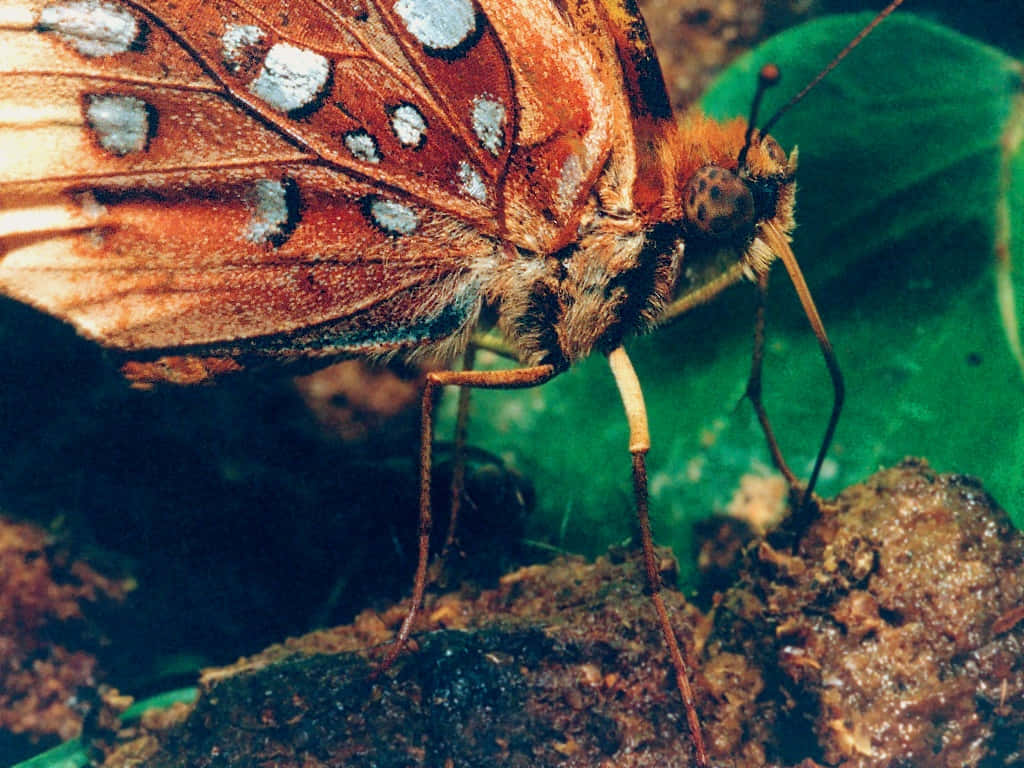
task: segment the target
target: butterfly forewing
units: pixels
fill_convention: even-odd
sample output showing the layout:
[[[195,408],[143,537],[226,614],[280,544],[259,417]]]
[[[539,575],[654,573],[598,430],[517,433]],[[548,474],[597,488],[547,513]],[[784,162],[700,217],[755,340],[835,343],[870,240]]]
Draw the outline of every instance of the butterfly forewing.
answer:
[[[5,292],[63,318],[105,345],[135,352],[274,357],[421,349],[444,343],[443,353],[454,352],[474,325],[483,304],[496,298],[503,268],[528,277],[549,253],[573,241],[585,202],[613,152],[634,167],[628,104],[606,8],[591,2],[424,0],[242,3],[192,3],[61,0],[0,6],[0,123],[0,284]],[[631,188],[627,172],[619,192],[628,207]]]
[[[171,30],[238,102],[242,103],[295,142],[327,163],[399,188],[432,205],[481,222],[491,221],[498,196],[496,184],[510,148],[513,125],[511,86],[495,34],[474,12],[462,17],[454,14],[447,25],[431,25],[403,8],[410,3],[367,3],[357,8],[310,3],[267,5],[232,3],[205,3],[201,14],[173,3],[149,2],[145,8]],[[460,89],[439,87],[452,81],[462,84]],[[485,116],[473,122],[474,111]]]

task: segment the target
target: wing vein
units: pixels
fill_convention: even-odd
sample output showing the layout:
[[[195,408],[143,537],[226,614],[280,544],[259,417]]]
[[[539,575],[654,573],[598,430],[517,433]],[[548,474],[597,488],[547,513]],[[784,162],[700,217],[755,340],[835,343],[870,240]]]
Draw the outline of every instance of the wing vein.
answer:
[[[299,163],[300,164],[316,165],[322,162],[319,157],[303,154],[297,154],[293,156],[282,156],[275,158],[268,158],[264,155],[252,158],[247,158],[217,163],[185,163],[179,166],[164,166],[126,170],[122,169],[96,173],[59,175],[34,178],[29,181],[0,181],[0,190],[22,188],[29,185],[61,183],[92,182],[105,180],[140,179],[151,180],[153,176],[181,173],[191,175],[198,171],[215,171]]]
[[[207,93],[224,96],[224,89],[215,85],[196,82],[164,80],[97,71],[66,69],[20,69],[15,71],[0,71],[0,78],[14,76],[18,77],[29,76],[61,78],[71,77],[86,80],[94,80],[114,82],[123,85],[145,86],[160,89]]]

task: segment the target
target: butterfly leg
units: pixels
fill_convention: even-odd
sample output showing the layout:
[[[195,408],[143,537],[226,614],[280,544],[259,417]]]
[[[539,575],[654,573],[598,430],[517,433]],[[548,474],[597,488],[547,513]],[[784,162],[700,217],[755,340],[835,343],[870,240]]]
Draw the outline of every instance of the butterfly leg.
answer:
[[[778,470],[783,474],[790,488],[796,488],[799,481],[788,465],[783,456],[772,427],[763,400],[762,377],[765,347],[766,305],[766,295],[770,273],[764,272],[758,276],[757,305],[754,330],[754,343],[750,373],[745,394],[752,404],[762,428],[773,462]]]
[[[527,368],[489,371],[440,371],[428,373],[422,399],[421,414],[420,496],[419,501],[418,556],[410,607],[392,645],[378,669],[378,674],[389,669],[407,642],[422,602],[426,586],[429,554],[429,543],[432,525],[431,503],[431,481],[434,403],[437,390],[445,386],[459,386],[465,388],[500,389],[518,389],[541,385],[559,372],[553,365],[542,365]]]
[[[468,386],[461,386],[459,392],[454,439],[454,461],[450,495],[451,503],[448,528],[441,555],[443,561],[455,543],[458,519],[465,485],[466,467],[466,444],[470,401],[472,389]],[[463,355],[463,371],[473,370],[475,360],[475,347],[471,342]]]
[[[649,520],[646,457],[650,444],[645,404],[639,382],[634,369],[623,347],[618,347],[609,354],[609,362],[625,408],[630,431],[629,449],[631,454],[636,508],[640,531],[648,588],[674,668],[677,685],[681,695],[694,749],[696,764],[699,768],[707,768],[708,762],[688,670],[661,594],[662,580],[654,547]]]
[[[807,507],[837,426],[845,396],[845,389],[841,370],[814,302],[799,266],[789,246],[788,237],[768,222],[760,228],[761,237],[782,262],[788,274],[817,340],[833,385],[833,405],[823,438],[810,476],[799,503],[800,511]],[[759,279],[760,301],[755,329],[755,348],[748,391],[768,440],[775,461],[793,489],[798,488],[795,476],[786,466],[768,421],[761,395],[761,372],[764,350],[764,295],[768,279],[762,275]]]

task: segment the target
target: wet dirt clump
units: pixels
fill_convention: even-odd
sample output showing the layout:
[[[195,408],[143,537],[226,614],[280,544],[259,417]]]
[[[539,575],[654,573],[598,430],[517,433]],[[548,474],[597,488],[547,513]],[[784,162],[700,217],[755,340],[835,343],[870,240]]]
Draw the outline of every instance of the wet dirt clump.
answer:
[[[933,766],[1024,765],[1024,540],[976,481],[962,476],[936,474],[922,462],[908,461],[844,492],[802,533],[786,527],[749,546],[738,583],[718,598],[702,671],[718,696],[742,706],[711,708],[704,722],[716,756],[748,754],[747,766],[766,762],[790,766],[810,757],[816,764],[854,768],[874,766]],[[757,696],[744,695],[738,682],[755,671],[761,676]]]
[[[1024,540],[974,480],[935,473],[921,462],[907,462],[848,490],[809,520],[791,516],[782,528],[739,549],[737,583],[713,597],[705,615],[674,590],[665,591],[670,612],[692,668],[704,735],[716,766],[844,766],[1024,766]],[[637,557],[614,552],[592,564],[570,558],[524,568],[505,576],[494,590],[472,588],[429,598],[412,649],[385,675],[374,678],[375,665],[405,612],[403,604],[380,613],[364,612],[350,625],[297,638],[230,666],[205,672],[198,704],[158,724],[127,731],[105,765],[114,768],[143,758],[148,766],[492,766],[691,766],[693,752]],[[662,565],[670,583],[675,563],[666,553]]]
[[[578,558],[562,558],[549,565],[528,566],[504,577],[497,588],[428,596],[424,617],[410,653],[403,654],[388,673],[375,679],[376,666],[406,609],[402,604],[381,614],[363,613],[354,624],[293,639],[230,667],[205,672],[196,708],[168,731],[141,729],[108,760],[106,766],[127,766],[142,758],[152,768],[274,764],[280,768],[326,766],[393,768],[412,766],[615,766],[643,768],[691,764],[691,752],[648,599],[643,594],[641,561],[617,556],[589,564]],[[680,624],[681,639],[693,648],[692,628],[699,625],[700,614],[673,591],[667,602]],[[665,568],[675,567],[666,553]]]

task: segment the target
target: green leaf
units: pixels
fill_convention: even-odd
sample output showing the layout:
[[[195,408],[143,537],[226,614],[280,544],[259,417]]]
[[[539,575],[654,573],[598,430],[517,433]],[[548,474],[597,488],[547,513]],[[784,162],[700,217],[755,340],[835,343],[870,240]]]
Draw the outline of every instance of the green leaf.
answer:
[[[993,235],[1001,169],[1000,142],[1020,81],[1018,63],[996,50],[906,14],[890,18],[772,131],[784,146],[800,145],[798,222],[794,245],[844,370],[849,396],[819,490],[828,495],[907,455],[924,456],[939,470],[977,475],[1019,522],[1024,521],[1024,426],[1024,386],[1001,327],[995,294]],[[650,484],[656,538],[688,561],[690,522],[726,505],[744,474],[770,465],[763,437],[743,394],[749,365],[754,293],[748,286],[734,289],[674,325],[627,344],[647,396],[651,423]],[[534,480],[539,496],[530,534],[571,550],[595,553],[628,534],[633,513],[625,420],[606,363],[599,355],[534,391],[476,393],[470,440],[504,457]],[[819,350],[781,269],[770,292],[765,397],[785,454],[797,473],[808,474],[831,406],[832,391]],[[804,85],[855,35],[871,16],[828,17],[785,33],[733,65],[706,97],[703,107],[716,118],[746,114],[761,63],[775,61],[783,70],[784,83],[766,98],[765,117]],[[1018,156],[1011,193],[1022,194]],[[1020,229],[1015,229],[1016,264],[1022,263]]]
[[[999,182],[999,141],[1020,83],[1019,64],[1000,51],[908,14],[896,14],[879,26],[848,58],[779,123],[773,134],[784,146],[800,148],[799,244],[808,274],[821,278],[848,274],[850,266],[896,242],[912,242],[937,227],[980,225],[990,237]],[[873,16],[867,13],[824,18],[783,33],[733,64],[704,97],[701,105],[710,115],[721,118],[747,114],[758,69],[767,61],[781,64],[784,83],[767,94],[762,112],[765,119],[814,76]]]
[[[1024,270],[1021,263],[1021,256],[1024,252],[1024,92],[1017,94],[1012,112],[1002,136],[1002,164],[1000,180],[1000,195],[997,205],[995,236],[997,298],[1008,345],[1019,367],[1024,371],[1024,343],[1022,339],[1021,320],[1024,315]]]
[[[844,366],[851,394],[834,450],[844,484],[909,453],[926,457],[940,470],[978,475],[1020,524],[1024,519],[1024,457],[1020,416],[1024,411],[1024,386],[1001,322],[996,292],[995,245],[998,206],[1003,195],[1018,196],[1008,204],[1015,221],[1009,254],[1017,269],[1016,301],[1023,293],[1019,273],[1024,251],[1020,230],[1022,170],[1019,149],[1014,157],[1005,157],[1001,140],[1020,115],[1013,112],[1021,87],[1021,64],[999,51],[909,14],[891,17],[772,132],[786,146],[800,146],[797,249]],[[733,114],[748,102],[753,73],[766,61],[786,62],[784,75],[793,88],[810,79],[871,16],[867,14],[823,19],[777,37],[735,65],[707,95],[703,105],[713,115]],[[810,371],[788,354],[767,366],[785,371],[790,393]],[[765,105],[766,116],[789,97],[778,88]],[[785,400],[776,407],[781,423],[787,418]],[[796,330],[797,318],[778,312]]]
[[[142,716],[146,712],[153,709],[165,709],[177,703],[193,704],[199,695],[199,689],[193,686],[188,686],[164,692],[137,702],[124,711],[120,718],[126,722],[134,720]]]
[[[90,763],[79,740],[75,739],[60,745],[36,756],[17,764],[11,768],[83,768]]]

